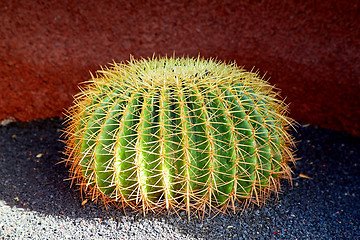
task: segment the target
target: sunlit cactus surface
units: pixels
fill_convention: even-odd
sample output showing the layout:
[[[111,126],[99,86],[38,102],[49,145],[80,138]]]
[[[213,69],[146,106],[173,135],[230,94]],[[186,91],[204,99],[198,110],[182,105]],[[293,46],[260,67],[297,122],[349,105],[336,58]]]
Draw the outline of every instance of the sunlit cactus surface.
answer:
[[[114,204],[120,207],[130,207],[136,210],[160,212],[171,212],[186,211],[189,215],[194,212],[215,212],[241,210],[250,203],[261,204],[268,198],[271,192],[280,192],[280,178],[291,179],[291,171],[288,163],[293,161],[293,141],[287,130],[293,122],[287,115],[287,107],[279,97],[278,92],[255,72],[248,72],[233,63],[225,63],[212,59],[194,58],[154,57],[150,59],[130,60],[129,62],[115,63],[98,71],[75,98],[74,104],[67,112],[67,138],[66,161],[70,168],[71,179],[79,185],[84,197],[107,204]]]

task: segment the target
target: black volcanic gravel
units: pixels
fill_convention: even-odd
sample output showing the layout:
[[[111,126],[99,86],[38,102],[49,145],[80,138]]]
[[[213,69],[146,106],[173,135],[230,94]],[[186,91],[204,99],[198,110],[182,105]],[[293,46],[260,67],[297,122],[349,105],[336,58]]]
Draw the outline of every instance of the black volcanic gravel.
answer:
[[[195,218],[188,222],[186,215],[148,215],[144,217],[141,213],[132,213],[128,210],[126,216],[122,211],[112,208],[106,209],[89,201],[82,206],[79,192],[70,187],[70,181],[63,181],[69,176],[64,164],[56,164],[63,156],[64,144],[58,140],[63,127],[61,119],[53,119],[38,120],[27,123],[17,122],[0,127],[0,239],[360,239],[360,139],[341,133],[312,126],[300,126],[294,134],[297,144],[297,155],[298,159],[293,176],[293,188],[284,180],[282,191],[277,200],[275,195],[264,207],[252,206],[243,212],[233,215],[205,217],[203,221]]]

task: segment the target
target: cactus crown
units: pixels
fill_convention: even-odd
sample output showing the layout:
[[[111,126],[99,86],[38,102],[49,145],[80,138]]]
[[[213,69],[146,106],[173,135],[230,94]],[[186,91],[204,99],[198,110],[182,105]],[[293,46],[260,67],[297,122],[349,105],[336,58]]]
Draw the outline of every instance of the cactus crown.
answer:
[[[291,179],[291,171],[287,163],[293,160],[291,148],[294,142],[286,131],[292,120],[286,116],[287,108],[279,98],[276,90],[255,73],[245,71],[234,63],[227,64],[211,59],[207,60],[200,58],[165,58],[159,58],[132,60],[126,63],[114,63],[109,67],[102,68],[88,83],[75,98],[75,103],[67,113],[67,162],[70,166],[71,178],[78,183],[82,191],[95,200],[100,200],[106,204],[113,203],[119,206],[129,206],[144,212],[165,210],[176,212],[182,208],[189,213],[193,211],[238,209],[235,202],[262,204],[272,191],[279,192],[279,179],[286,178]]]

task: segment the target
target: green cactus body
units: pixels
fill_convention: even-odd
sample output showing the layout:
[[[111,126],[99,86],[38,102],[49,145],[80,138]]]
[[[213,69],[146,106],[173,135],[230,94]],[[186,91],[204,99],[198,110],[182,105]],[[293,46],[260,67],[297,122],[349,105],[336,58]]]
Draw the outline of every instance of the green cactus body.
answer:
[[[291,178],[288,161],[294,159],[291,153],[292,141],[285,129],[291,124],[291,119],[285,116],[286,108],[283,102],[277,99],[277,94],[267,82],[259,78],[257,73],[247,72],[233,64],[227,64],[212,60],[197,58],[155,58],[151,59],[132,60],[127,63],[116,64],[99,72],[76,99],[73,107],[69,109],[68,120],[67,161],[71,166],[71,177],[95,200],[101,200],[106,203],[117,203],[146,211],[151,210],[160,211],[164,209],[171,211],[185,210],[189,213],[193,210],[203,211],[207,208],[220,210],[236,209],[235,202],[262,203],[272,191],[278,191],[280,178]]]

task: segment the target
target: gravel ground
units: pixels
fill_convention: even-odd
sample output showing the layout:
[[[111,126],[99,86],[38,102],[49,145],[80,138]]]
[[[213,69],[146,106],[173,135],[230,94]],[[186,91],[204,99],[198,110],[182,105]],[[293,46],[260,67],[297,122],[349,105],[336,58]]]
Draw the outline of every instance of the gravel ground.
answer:
[[[272,197],[264,207],[252,206],[243,212],[233,215],[205,217],[203,221],[195,218],[188,222],[185,215],[180,216],[172,215],[149,215],[145,217],[140,213],[123,212],[112,208],[108,209],[90,202],[82,205],[79,192],[70,187],[70,181],[64,181],[68,174],[64,164],[56,164],[63,156],[61,152],[65,145],[58,140],[63,127],[61,119],[53,119],[38,120],[27,123],[17,122],[0,127],[0,239],[360,239],[360,147],[360,139],[341,133],[312,126],[300,126],[294,135],[298,143],[297,157],[301,158],[294,168],[294,179],[292,188],[285,180],[282,187],[283,193]]]

